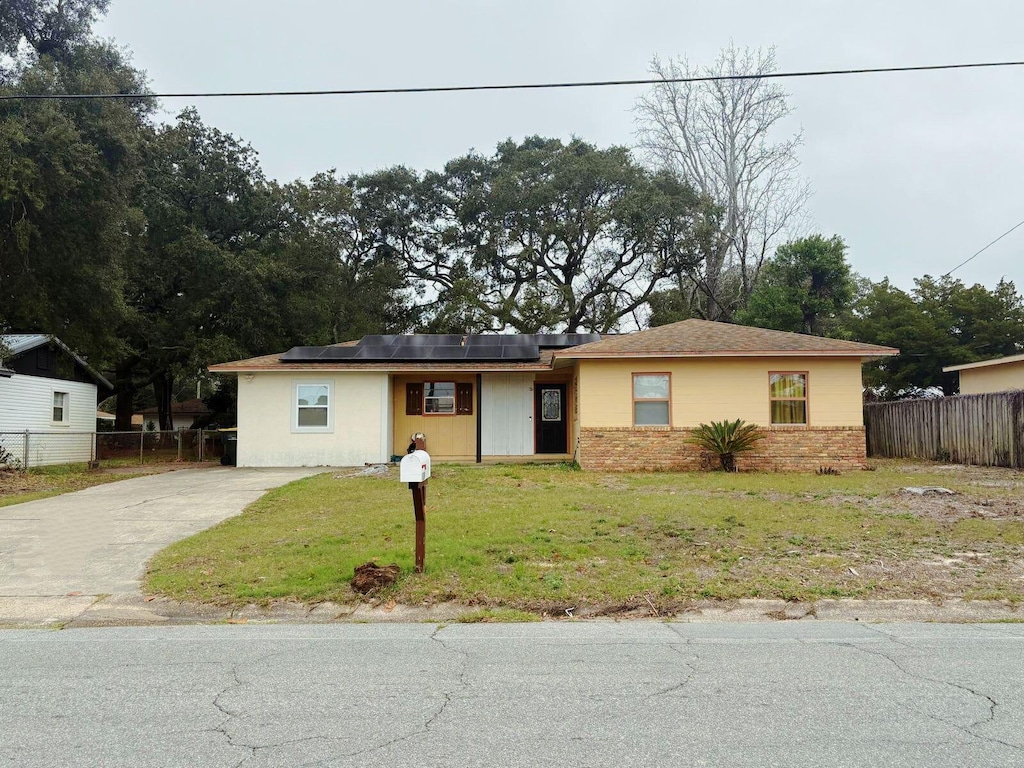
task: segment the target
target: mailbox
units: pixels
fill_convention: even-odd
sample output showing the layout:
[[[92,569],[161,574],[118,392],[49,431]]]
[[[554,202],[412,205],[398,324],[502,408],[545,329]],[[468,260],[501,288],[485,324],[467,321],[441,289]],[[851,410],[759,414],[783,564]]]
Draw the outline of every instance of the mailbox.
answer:
[[[419,483],[426,481],[431,475],[430,456],[426,451],[420,450],[416,450],[411,453],[403,457],[400,464],[400,482]]]

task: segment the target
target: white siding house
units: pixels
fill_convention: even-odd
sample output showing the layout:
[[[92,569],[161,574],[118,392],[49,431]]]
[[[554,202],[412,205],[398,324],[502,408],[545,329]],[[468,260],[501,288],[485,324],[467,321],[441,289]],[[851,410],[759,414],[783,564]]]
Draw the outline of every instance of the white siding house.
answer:
[[[98,388],[111,389],[110,384],[58,340],[39,334],[16,334],[3,337],[12,354],[3,362],[4,371],[0,376],[0,443],[12,461],[20,465],[36,466],[89,461],[93,455]],[[31,433],[26,441],[25,432]]]

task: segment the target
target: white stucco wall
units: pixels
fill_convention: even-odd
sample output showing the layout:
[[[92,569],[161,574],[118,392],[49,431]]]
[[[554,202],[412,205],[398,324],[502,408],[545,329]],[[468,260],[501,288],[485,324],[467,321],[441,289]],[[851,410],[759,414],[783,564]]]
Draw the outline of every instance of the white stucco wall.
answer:
[[[33,433],[29,440],[29,466],[82,462],[90,460],[96,423],[97,388],[95,384],[15,374],[9,378],[0,378],[0,433],[29,431]],[[7,434],[0,434],[0,442],[20,464],[24,462],[24,437]],[[68,393],[68,417],[64,423],[55,423],[52,418],[53,410],[53,396],[55,392]]]
[[[250,382],[244,373],[238,377],[238,466],[258,467],[277,466],[360,466],[365,463],[387,462],[391,453],[389,442],[389,378],[386,373],[364,372],[273,372],[254,373]],[[302,432],[295,427],[295,388],[297,384],[327,384],[332,387],[331,422],[326,432]]]

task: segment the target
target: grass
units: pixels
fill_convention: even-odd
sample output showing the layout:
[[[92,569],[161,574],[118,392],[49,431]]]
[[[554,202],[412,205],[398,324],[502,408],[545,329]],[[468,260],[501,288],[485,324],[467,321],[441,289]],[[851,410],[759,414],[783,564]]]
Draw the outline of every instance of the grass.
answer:
[[[137,476],[131,473],[110,474],[88,470],[85,464],[72,464],[34,468],[26,472],[0,471],[0,507],[54,496],[102,484]]]
[[[400,582],[376,597],[414,605],[454,601],[480,610],[470,620],[497,620],[523,612],[586,615],[642,609],[671,612],[698,600],[860,598],[958,598],[1024,600],[1024,519],[1016,509],[1024,484],[1021,474],[1000,470],[952,472],[940,468],[888,462],[875,471],[840,475],[723,473],[609,475],[542,466],[437,467],[429,485],[426,573],[412,574],[414,525],[409,490],[394,477],[311,477],[270,492],[240,515],[163,551],[151,562],[145,588],[178,599],[232,605],[279,600],[356,602],[362,599],[348,588],[355,566],[369,560],[402,566]],[[957,497],[909,497],[898,490],[906,485],[940,485],[958,491]]]

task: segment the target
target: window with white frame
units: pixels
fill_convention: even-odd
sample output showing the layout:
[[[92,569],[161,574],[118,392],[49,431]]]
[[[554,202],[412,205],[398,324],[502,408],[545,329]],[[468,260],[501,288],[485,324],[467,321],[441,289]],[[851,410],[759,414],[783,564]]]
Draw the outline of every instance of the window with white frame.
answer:
[[[666,373],[647,373],[641,374],[633,373],[633,418],[634,426],[670,426],[671,422],[670,413],[670,375]]]
[[[328,383],[297,383],[295,387],[295,406],[293,427],[296,431],[309,432],[331,432],[332,385]]]
[[[54,392],[52,406],[52,422],[60,424],[66,424],[69,420],[69,394],[65,392]]]

